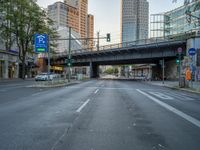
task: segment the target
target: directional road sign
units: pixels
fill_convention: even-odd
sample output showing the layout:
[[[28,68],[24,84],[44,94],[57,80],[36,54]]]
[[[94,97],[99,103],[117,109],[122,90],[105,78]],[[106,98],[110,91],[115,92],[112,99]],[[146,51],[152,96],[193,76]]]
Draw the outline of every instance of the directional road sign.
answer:
[[[197,55],[196,54],[196,49],[195,48],[191,48],[188,50],[188,54],[191,56]]]
[[[183,49],[180,47],[177,49],[178,53],[182,53]]]
[[[43,53],[48,52],[48,35],[46,34],[35,34],[35,52],[38,53]]]

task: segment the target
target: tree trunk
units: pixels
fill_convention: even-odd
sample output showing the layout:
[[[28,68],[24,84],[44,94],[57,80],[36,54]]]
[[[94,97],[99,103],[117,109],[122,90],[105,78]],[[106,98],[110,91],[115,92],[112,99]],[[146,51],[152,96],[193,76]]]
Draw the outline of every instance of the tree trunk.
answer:
[[[25,61],[25,57],[23,55],[22,64],[22,79],[25,80],[26,72],[26,66]]]

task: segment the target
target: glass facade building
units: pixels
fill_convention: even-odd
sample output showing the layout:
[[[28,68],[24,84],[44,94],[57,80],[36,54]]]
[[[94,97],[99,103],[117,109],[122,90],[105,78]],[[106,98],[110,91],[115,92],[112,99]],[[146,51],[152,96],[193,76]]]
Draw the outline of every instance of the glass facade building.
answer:
[[[151,22],[150,29],[151,29],[150,34],[151,37],[163,37],[176,35],[191,31],[193,30],[200,29],[200,22],[197,21],[199,20],[192,17],[191,18],[187,15],[186,14],[187,11],[190,10],[192,15],[199,17],[200,17],[200,9],[195,9],[196,4],[200,2],[198,1],[194,1],[190,3],[189,3],[171,11],[161,14],[155,14],[151,15],[150,24]]]
[[[128,42],[137,40],[141,39],[145,39],[148,38],[148,34],[149,8],[149,2],[148,4],[147,0],[121,0],[121,42]]]

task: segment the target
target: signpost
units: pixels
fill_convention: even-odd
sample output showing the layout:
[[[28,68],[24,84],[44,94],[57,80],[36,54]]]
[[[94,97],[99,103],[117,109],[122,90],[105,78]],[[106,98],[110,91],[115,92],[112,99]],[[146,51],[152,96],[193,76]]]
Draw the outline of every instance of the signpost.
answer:
[[[50,40],[48,34],[35,34],[35,52],[38,53],[47,53],[48,51],[48,72],[50,75],[50,42],[49,42]]]
[[[190,48],[188,51],[188,53],[191,57],[192,58],[192,62],[191,62],[190,66],[192,73],[191,82],[191,86],[193,86],[192,82],[193,80],[193,75],[195,74],[196,70],[196,65],[194,65],[195,61],[195,56],[197,52],[195,48]]]
[[[177,50],[179,54],[182,53],[183,50],[180,46]]]
[[[188,50],[188,54],[191,56],[197,55],[196,54],[196,49],[195,48],[191,48]]]
[[[46,34],[35,34],[35,52],[38,53],[44,53],[48,52],[48,35]]]

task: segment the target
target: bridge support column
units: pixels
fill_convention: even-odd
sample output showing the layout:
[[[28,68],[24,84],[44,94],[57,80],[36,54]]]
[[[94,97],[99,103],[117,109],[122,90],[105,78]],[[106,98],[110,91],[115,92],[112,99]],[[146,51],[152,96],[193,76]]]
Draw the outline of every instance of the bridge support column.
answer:
[[[90,62],[90,78],[98,78],[99,76],[99,68],[98,64],[94,63],[95,62]]]

